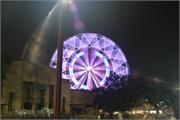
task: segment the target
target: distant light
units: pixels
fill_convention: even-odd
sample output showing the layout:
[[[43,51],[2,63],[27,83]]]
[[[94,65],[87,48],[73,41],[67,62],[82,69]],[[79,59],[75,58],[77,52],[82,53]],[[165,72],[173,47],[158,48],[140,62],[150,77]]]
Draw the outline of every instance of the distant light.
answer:
[[[150,110],[150,113],[152,113],[156,114],[156,110]]]
[[[84,29],[84,25],[82,21],[80,20],[75,20],[74,24],[74,28],[78,31],[82,31]]]
[[[73,3],[72,0],[68,0],[68,4],[72,4]]]
[[[72,3],[72,0],[60,0],[64,6],[65,5]]]
[[[101,109],[98,111],[101,113],[104,111]]]
[[[149,111],[147,110],[144,112],[149,113]]]
[[[75,4],[74,2],[73,4],[72,0],[70,3],[69,1],[69,7],[72,12],[77,12],[77,8]]]
[[[159,113],[162,114],[162,110],[159,110]]]
[[[142,110],[134,110],[133,109],[132,114],[143,114],[145,112]]]
[[[113,113],[113,115],[119,114],[120,113],[116,111],[116,112]]]

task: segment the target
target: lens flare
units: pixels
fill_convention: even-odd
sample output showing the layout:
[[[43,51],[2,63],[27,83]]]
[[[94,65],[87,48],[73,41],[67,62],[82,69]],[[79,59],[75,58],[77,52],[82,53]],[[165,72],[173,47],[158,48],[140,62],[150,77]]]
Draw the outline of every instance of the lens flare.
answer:
[[[74,29],[78,32],[82,32],[84,29],[84,24],[80,17],[77,7],[77,6],[74,1],[75,0],[70,0],[69,4],[67,5],[69,5],[69,9],[72,13],[74,18]]]

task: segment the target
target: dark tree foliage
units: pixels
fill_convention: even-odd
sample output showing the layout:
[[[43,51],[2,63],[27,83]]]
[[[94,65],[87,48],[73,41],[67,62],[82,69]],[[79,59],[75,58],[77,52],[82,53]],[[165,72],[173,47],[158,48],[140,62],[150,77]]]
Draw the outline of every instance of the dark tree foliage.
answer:
[[[157,104],[162,101],[168,106],[170,106],[174,108],[174,112],[176,116],[176,118],[179,118],[179,103],[178,99],[179,95],[179,91],[174,91],[169,85],[168,87],[162,83],[158,82],[160,83],[154,82],[153,78],[152,80],[150,80],[143,76],[142,76],[137,79],[133,79],[131,78],[127,81],[127,85],[122,87],[122,88],[116,90],[112,89],[101,91],[101,94],[97,94],[97,95],[94,100],[94,104],[98,105],[98,106],[103,108],[107,110],[108,111],[113,111],[118,110],[123,111],[130,110],[134,107],[136,102],[141,98],[149,100],[148,101],[148,102],[158,109],[158,108]]]
[[[119,75],[114,72],[112,73],[111,74],[111,75],[107,81],[106,83],[107,89],[118,89],[123,87],[127,84],[126,83],[128,76],[123,76]]]

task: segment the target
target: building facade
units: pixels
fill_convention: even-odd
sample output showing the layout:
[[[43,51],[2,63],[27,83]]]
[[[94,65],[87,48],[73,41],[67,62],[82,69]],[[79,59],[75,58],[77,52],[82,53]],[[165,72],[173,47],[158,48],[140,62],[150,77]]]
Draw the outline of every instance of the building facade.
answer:
[[[13,113],[17,110],[24,109],[29,109],[34,111],[39,110],[45,107],[49,108],[53,108],[54,104],[54,94],[56,79],[56,71],[47,66],[38,65],[23,61],[14,61],[8,68],[5,79],[2,80],[1,105],[1,111],[7,113]],[[65,112],[69,112],[70,110],[70,95],[69,84],[67,80],[62,80],[62,107],[65,107],[61,109],[65,110]]]
[[[4,114],[11,114],[15,113],[15,111],[23,109],[27,109],[36,112],[36,111],[46,107],[47,108],[53,109],[54,105],[55,94],[56,76],[56,70],[52,69],[48,66],[44,66],[31,63],[30,63],[26,61],[15,61],[6,68],[8,68],[5,76],[7,77],[0,82],[2,83],[1,88],[2,92],[1,93],[1,113]],[[89,105],[92,105],[93,103],[94,94],[92,93],[90,94],[85,92],[79,91],[74,91],[69,89],[69,84],[68,80],[62,80],[62,89],[61,108],[62,112],[69,113],[73,111],[74,109],[79,108],[83,109],[84,108]]]

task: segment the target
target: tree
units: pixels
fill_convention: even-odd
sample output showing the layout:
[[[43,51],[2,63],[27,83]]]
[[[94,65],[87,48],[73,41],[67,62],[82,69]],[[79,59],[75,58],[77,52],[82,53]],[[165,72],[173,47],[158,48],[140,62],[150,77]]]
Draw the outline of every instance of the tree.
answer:
[[[178,114],[178,110],[176,105],[178,105],[178,98],[177,93],[173,93],[173,90],[171,89],[167,89],[167,87],[162,84],[158,83],[153,81],[153,79],[151,80],[144,76],[142,76],[137,79],[133,79],[131,78],[127,81],[127,85],[121,88],[116,90],[110,89],[106,91],[101,92],[101,94],[97,94],[96,98],[95,96],[94,102],[95,104],[100,106],[108,111],[114,111],[119,110],[121,111],[132,110],[133,106],[134,108],[138,100],[143,98],[144,100],[147,99],[150,104],[158,109],[158,108],[157,104],[162,101],[167,105],[175,108],[174,112],[177,118]]]
[[[178,119],[180,118],[179,115],[179,89],[178,91],[179,83],[179,69],[178,64],[179,66],[178,58],[172,58],[165,60],[165,61],[161,63],[163,64],[155,65],[154,69],[153,69],[151,74],[152,76],[156,76],[160,78],[159,82],[156,83],[153,87],[155,88],[152,88],[157,90],[153,92],[155,93],[150,95],[152,96],[153,94],[154,98],[150,101],[153,102],[156,106],[159,102],[160,101],[164,101],[164,105],[165,103],[168,107],[169,106],[173,107],[173,110],[176,117]],[[156,82],[155,80],[154,82]]]

